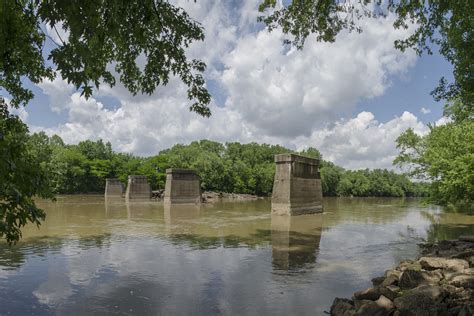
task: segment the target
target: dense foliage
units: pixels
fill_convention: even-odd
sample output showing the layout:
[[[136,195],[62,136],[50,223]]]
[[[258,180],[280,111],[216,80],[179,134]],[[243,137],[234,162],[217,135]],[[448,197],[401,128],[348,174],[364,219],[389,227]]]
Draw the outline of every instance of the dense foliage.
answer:
[[[4,101],[0,97],[0,222],[0,238],[4,238],[10,243],[18,240],[21,236],[21,229],[28,221],[39,225],[45,216],[44,212],[36,206],[33,200],[33,196],[48,198],[54,197],[48,177],[49,170],[47,162],[51,154],[50,147],[43,144],[33,144],[28,132],[27,126],[16,116],[10,114]]]
[[[430,133],[424,136],[416,135],[411,128],[405,132],[398,138],[397,142],[401,152],[395,161],[398,165],[409,165],[411,174],[430,182],[431,192],[430,198],[431,202],[439,204],[461,204],[474,205],[474,122],[471,118],[459,121],[455,121],[439,126],[430,126]]]
[[[274,154],[293,152],[285,147],[257,143],[241,144],[236,142],[223,144],[207,140],[196,141],[188,145],[179,144],[162,151],[158,155],[146,158],[115,152],[111,149],[111,145],[102,141],[83,141],[76,145],[65,145],[58,136],[48,137],[44,132],[30,136],[31,142],[36,148],[52,154],[43,163],[48,164],[54,189],[58,193],[104,193],[105,178],[115,177],[126,183],[128,175],[138,174],[147,176],[153,189],[164,188],[167,168],[193,168],[199,173],[203,190],[253,194],[266,197],[271,194],[275,169]],[[327,161],[322,161],[321,169],[323,193],[327,196],[392,196],[396,197],[425,195],[423,184],[414,184],[405,176],[386,170],[373,170],[347,171]],[[320,152],[312,147],[299,154],[317,158],[321,158]]]
[[[26,104],[33,96],[32,91],[24,87],[22,79],[27,78],[35,84],[46,78],[52,79],[58,74],[81,91],[87,98],[91,95],[94,87],[98,88],[102,84],[115,85],[117,76],[129,92],[151,94],[157,86],[167,84],[171,76],[178,76],[188,87],[188,96],[192,103],[189,109],[205,116],[211,115],[209,109],[210,95],[206,89],[202,74],[206,66],[201,60],[188,60],[185,50],[192,42],[204,40],[203,28],[181,8],[166,1],[145,0],[141,1],[117,0],[77,1],[1,0],[0,8],[0,88],[4,88],[12,97],[12,106]],[[57,41],[42,29],[49,27],[57,36]],[[44,45],[47,37],[55,44]],[[50,66],[51,61],[55,69]]]

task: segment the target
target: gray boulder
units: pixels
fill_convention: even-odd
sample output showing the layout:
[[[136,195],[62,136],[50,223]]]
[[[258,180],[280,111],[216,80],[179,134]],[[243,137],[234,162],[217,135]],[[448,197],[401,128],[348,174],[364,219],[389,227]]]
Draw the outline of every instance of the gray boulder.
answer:
[[[391,300],[393,300],[400,295],[398,294],[399,289],[397,286],[391,285],[386,287],[382,286],[378,286],[361,291],[355,292],[353,296],[354,301],[355,300],[370,300],[374,301],[379,299],[382,295]]]
[[[413,316],[430,316],[445,315],[447,311],[447,306],[442,301],[446,294],[445,290],[439,286],[433,286],[423,285],[409,291],[409,292],[404,295],[395,299],[394,304],[400,315]]]
[[[409,270],[405,270],[401,275],[398,283],[400,288],[405,289],[411,289],[417,287],[421,285],[437,285],[443,277],[443,274],[439,271],[429,271]]]
[[[365,300],[355,302],[356,306],[356,315],[371,316],[389,316],[394,308],[393,303],[385,297],[381,296],[377,301]]]
[[[335,298],[332,305],[331,304],[330,314],[334,316],[354,316],[356,311],[352,301],[348,299],[340,298]]]
[[[448,269],[454,271],[463,271],[464,269],[469,268],[469,264],[466,260],[460,259],[452,259],[437,257],[422,257],[419,261],[423,269],[429,270],[444,269]]]

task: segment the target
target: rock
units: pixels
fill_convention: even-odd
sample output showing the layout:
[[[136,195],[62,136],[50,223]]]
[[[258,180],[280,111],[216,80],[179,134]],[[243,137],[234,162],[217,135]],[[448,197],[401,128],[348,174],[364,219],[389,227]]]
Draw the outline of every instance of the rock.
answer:
[[[391,285],[387,287],[382,286],[378,286],[361,291],[355,292],[353,295],[353,299],[356,300],[370,300],[374,301],[379,299],[381,297],[379,296],[384,296],[389,299],[392,300],[399,296],[399,295],[398,291],[400,289],[396,286]],[[391,287],[393,288],[388,288]]]
[[[474,267],[474,256],[471,256],[465,259],[469,262],[469,264],[470,267]]]
[[[438,242],[437,247],[440,250],[449,250],[456,245],[451,241],[447,240],[442,240]]]
[[[378,286],[382,284],[382,283],[385,279],[385,277],[376,277],[371,280],[373,285],[376,286]]]
[[[396,286],[392,285],[390,285],[386,287],[380,287],[379,291],[381,294],[382,295],[393,301],[396,298],[400,295],[399,292],[400,288]]]
[[[448,269],[454,271],[462,271],[467,268],[469,268],[469,264],[466,260],[460,259],[452,259],[436,257],[422,257],[419,261],[423,269],[429,270],[444,269]]]
[[[404,295],[395,299],[394,304],[401,315],[412,316],[424,316],[445,315],[447,310],[447,305],[441,302],[446,293],[444,289],[439,286],[431,286],[423,285],[409,291],[409,292]]]
[[[469,249],[456,254],[451,257],[454,258],[463,259],[467,260],[466,259],[471,257],[474,256],[474,250]]]
[[[354,302],[356,313],[355,315],[379,316],[390,315],[394,308],[393,302],[384,296],[382,294],[378,299],[374,301],[370,300],[359,300]]]
[[[465,274],[474,275],[474,268],[469,268],[467,269],[466,269],[462,272]]]
[[[454,285],[445,284],[444,283],[443,288],[447,294],[445,301],[450,307],[459,306],[465,305],[468,301],[474,303],[474,289],[465,288],[453,286]]]
[[[450,316],[455,316],[459,315],[460,312],[463,306],[457,306],[453,307],[449,309],[448,308],[447,315]]]
[[[355,292],[353,295],[353,296],[355,300],[370,300],[374,301],[378,299],[379,298],[381,294],[378,288],[368,288],[368,289],[361,291]]]
[[[401,274],[398,285],[399,283],[400,288],[405,289],[411,289],[417,287],[421,285],[437,285],[443,277],[443,274],[439,271],[426,271],[410,270],[406,270]]]
[[[385,273],[385,278],[381,285],[382,286],[397,285],[401,274],[401,272],[396,270],[387,270]]]
[[[387,286],[386,288],[394,292],[399,292],[400,290],[400,288],[399,287],[394,285],[389,285],[391,286]]]
[[[459,316],[470,316],[474,315],[474,305],[470,304],[472,305],[464,305],[459,313]]]
[[[378,300],[376,301],[367,300],[363,300],[361,301],[357,301],[355,302],[356,306],[356,314],[354,315],[373,316],[386,316],[390,315],[391,311],[391,310],[385,308]]]
[[[463,236],[459,236],[459,238],[458,239],[462,241],[473,242],[474,242],[474,235],[467,235]]]
[[[429,244],[421,245],[423,256],[417,261],[407,260],[403,261],[394,269],[386,271],[383,277],[372,278],[373,287],[354,293],[353,300],[343,300],[338,302],[338,306],[332,307],[330,311],[343,312],[335,315],[392,315],[397,316],[414,315],[418,316],[429,315],[474,315],[474,236],[462,236],[460,240],[446,241],[441,241],[436,244]]]
[[[390,311],[394,309],[395,307],[394,303],[388,298],[383,295],[382,294],[376,302],[377,304],[378,305],[388,311]]]
[[[399,264],[398,268],[402,272],[409,269],[412,270],[420,270],[422,269],[421,264],[417,261],[406,260]]]
[[[335,298],[332,305],[331,306],[330,310],[330,314],[334,316],[348,316],[355,315],[355,308],[352,301],[348,299],[340,298]]]
[[[457,274],[448,279],[448,284],[458,287],[474,289],[474,276],[470,274]]]
[[[460,275],[469,275],[474,276],[474,268],[470,268],[466,269],[461,272],[445,270],[443,270],[444,279],[448,280],[448,281],[452,279],[454,277]]]

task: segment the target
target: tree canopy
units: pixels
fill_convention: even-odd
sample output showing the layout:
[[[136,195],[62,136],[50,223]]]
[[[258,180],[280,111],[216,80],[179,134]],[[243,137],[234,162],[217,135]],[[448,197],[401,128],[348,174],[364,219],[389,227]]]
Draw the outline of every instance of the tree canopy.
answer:
[[[202,189],[211,191],[253,194],[261,196],[269,196],[272,191],[275,169],[274,158],[276,154],[295,152],[287,148],[280,146],[254,143],[242,144],[237,142],[221,143],[208,140],[195,141],[187,145],[177,144],[150,157],[142,157],[116,152],[111,149],[110,143],[105,143],[101,140],[95,141],[87,140],[74,145],[64,144],[59,136],[48,137],[43,131],[30,136],[30,144],[34,145],[36,151],[41,150],[52,154],[45,156],[44,164],[48,167],[54,193],[104,193],[105,178],[117,178],[125,184],[129,175],[137,174],[146,175],[153,189],[164,189],[167,168],[194,168],[200,176]],[[324,196],[390,196],[394,197],[411,196],[421,196],[425,194],[424,185],[411,182],[407,176],[383,169],[350,171],[322,159],[321,166],[321,172],[323,192]],[[311,147],[298,153],[310,157],[323,159],[319,151]]]
[[[4,238],[10,242],[16,242],[21,236],[21,228],[28,222],[39,224],[45,217],[44,212],[35,205],[33,197],[37,196],[45,198],[53,198],[53,191],[49,181],[49,174],[48,161],[52,153],[48,144],[42,143],[40,139],[29,137],[27,126],[16,116],[10,114],[4,100],[0,97],[0,215],[0,238]]]
[[[206,66],[202,61],[188,58],[185,50],[192,42],[204,40],[203,28],[181,8],[166,1],[153,0],[133,1],[123,0],[71,1],[49,0],[2,0],[0,4],[0,87],[10,95],[12,107],[28,104],[34,93],[25,86],[29,82],[34,83],[60,76],[88,97],[103,84],[114,86],[118,79],[133,94],[141,93],[152,94],[159,85],[166,85],[174,75],[186,85],[191,110],[203,116],[209,116],[210,93],[206,90],[203,74]],[[439,202],[445,203],[455,200],[472,198],[472,150],[472,133],[474,76],[473,71],[474,50],[473,29],[474,2],[469,0],[451,1],[396,1],[362,0],[356,1],[316,0],[293,0],[281,8],[276,8],[276,0],[263,0],[259,9],[268,14],[260,19],[266,23],[270,30],[279,27],[292,36],[287,42],[302,48],[310,33],[319,41],[333,42],[343,29],[361,31],[357,23],[358,19],[380,17],[392,11],[396,16],[394,28],[407,28],[412,22],[416,26],[414,34],[393,43],[401,50],[412,48],[418,52],[431,51],[433,44],[438,46],[442,55],[453,65],[454,83],[442,78],[433,93],[437,100],[448,100],[445,114],[454,121],[444,127],[433,126],[429,135],[421,137],[409,130],[399,138],[398,145],[402,152],[396,163],[415,165],[414,174],[425,175],[432,183],[432,191]],[[38,224],[45,214],[34,205],[33,196],[52,197],[54,192],[97,192],[102,191],[105,177],[116,176],[123,180],[129,173],[147,174],[154,188],[163,186],[165,167],[190,167],[200,170],[204,189],[229,191],[265,195],[270,193],[273,174],[272,160],[275,153],[288,152],[287,148],[267,145],[230,143],[226,145],[207,141],[195,142],[188,146],[178,145],[153,157],[145,158],[113,152],[110,145],[101,141],[88,141],[75,145],[67,145],[57,136],[49,137],[42,133],[29,136],[27,127],[17,116],[11,115],[3,101],[0,106],[0,200],[0,236],[14,243],[21,235],[20,229],[28,221]],[[423,194],[423,188],[389,171],[348,171],[323,160],[321,171],[325,195],[378,196],[406,196]],[[320,157],[318,150],[310,149],[305,154]]]
[[[474,206],[474,120],[464,120],[459,122],[454,121],[440,126],[430,126],[430,133],[424,136],[417,135],[411,128],[397,138],[397,146],[400,150],[400,154],[394,162],[399,165],[409,166],[411,175],[430,182],[431,190],[430,201],[437,204],[448,204]]]
[[[5,0],[0,2],[0,87],[6,90],[12,97],[11,103],[14,107],[26,103],[34,97],[32,91],[26,88],[23,81],[26,78],[33,83],[39,83],[45,78],[53,79],[57,74],[81,90],[84,96],[91,97],[94,87],[98,89],[101,84],[115,85],[117,77],[130,92],[152,94],[158,85],[166,85],[172,76],[177,76],[188,88],[188,98],[193,101],[189,109],[204,116],[211,115],[208,106],[210,99],[202,74],[206,66],[202,61],[188,58],[185,49],[193,42],[205,39],[201,25],[190,17],[185,10],[166,1],[145,0],[141,1],[115,0],[84,1],[76,0],[67,1],[53,0]],[[59,40],[55,40],[44,30],[47,26],[55,32]],[[50,50],[46,44],[46,38],[51,39],[54,47]],[[68,34],[64,39],[60,34]]]

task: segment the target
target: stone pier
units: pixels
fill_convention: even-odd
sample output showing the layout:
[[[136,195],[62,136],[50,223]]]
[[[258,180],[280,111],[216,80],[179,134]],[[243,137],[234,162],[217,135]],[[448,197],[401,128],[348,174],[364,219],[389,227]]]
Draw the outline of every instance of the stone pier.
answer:
[[[118,197],[122,197],[124,192],[124,184],[119,181],[119,179],[113,178],[107,178],[106,180],[105,193],[105,197],[107,198],[111,197],[115,198]]]
[[[128,177],[128,183],[125,195],[126,199],[151,199],[151,187],[147,180],[147,176],[137,175],[132,175]]]
[[[164,196],[164,203],[201,203],[201,197],[200,178],[194,170],[186,169],[171,168],[166,170],[166,182]]]
[[[293,154],[281,154],[275,156],[276,170],[273,187],[272,200],[272,213],[282,215],[297,215],[317,213],[322,212],[322,192],[320,175],[319,170],[319,159],[305,157]]]

